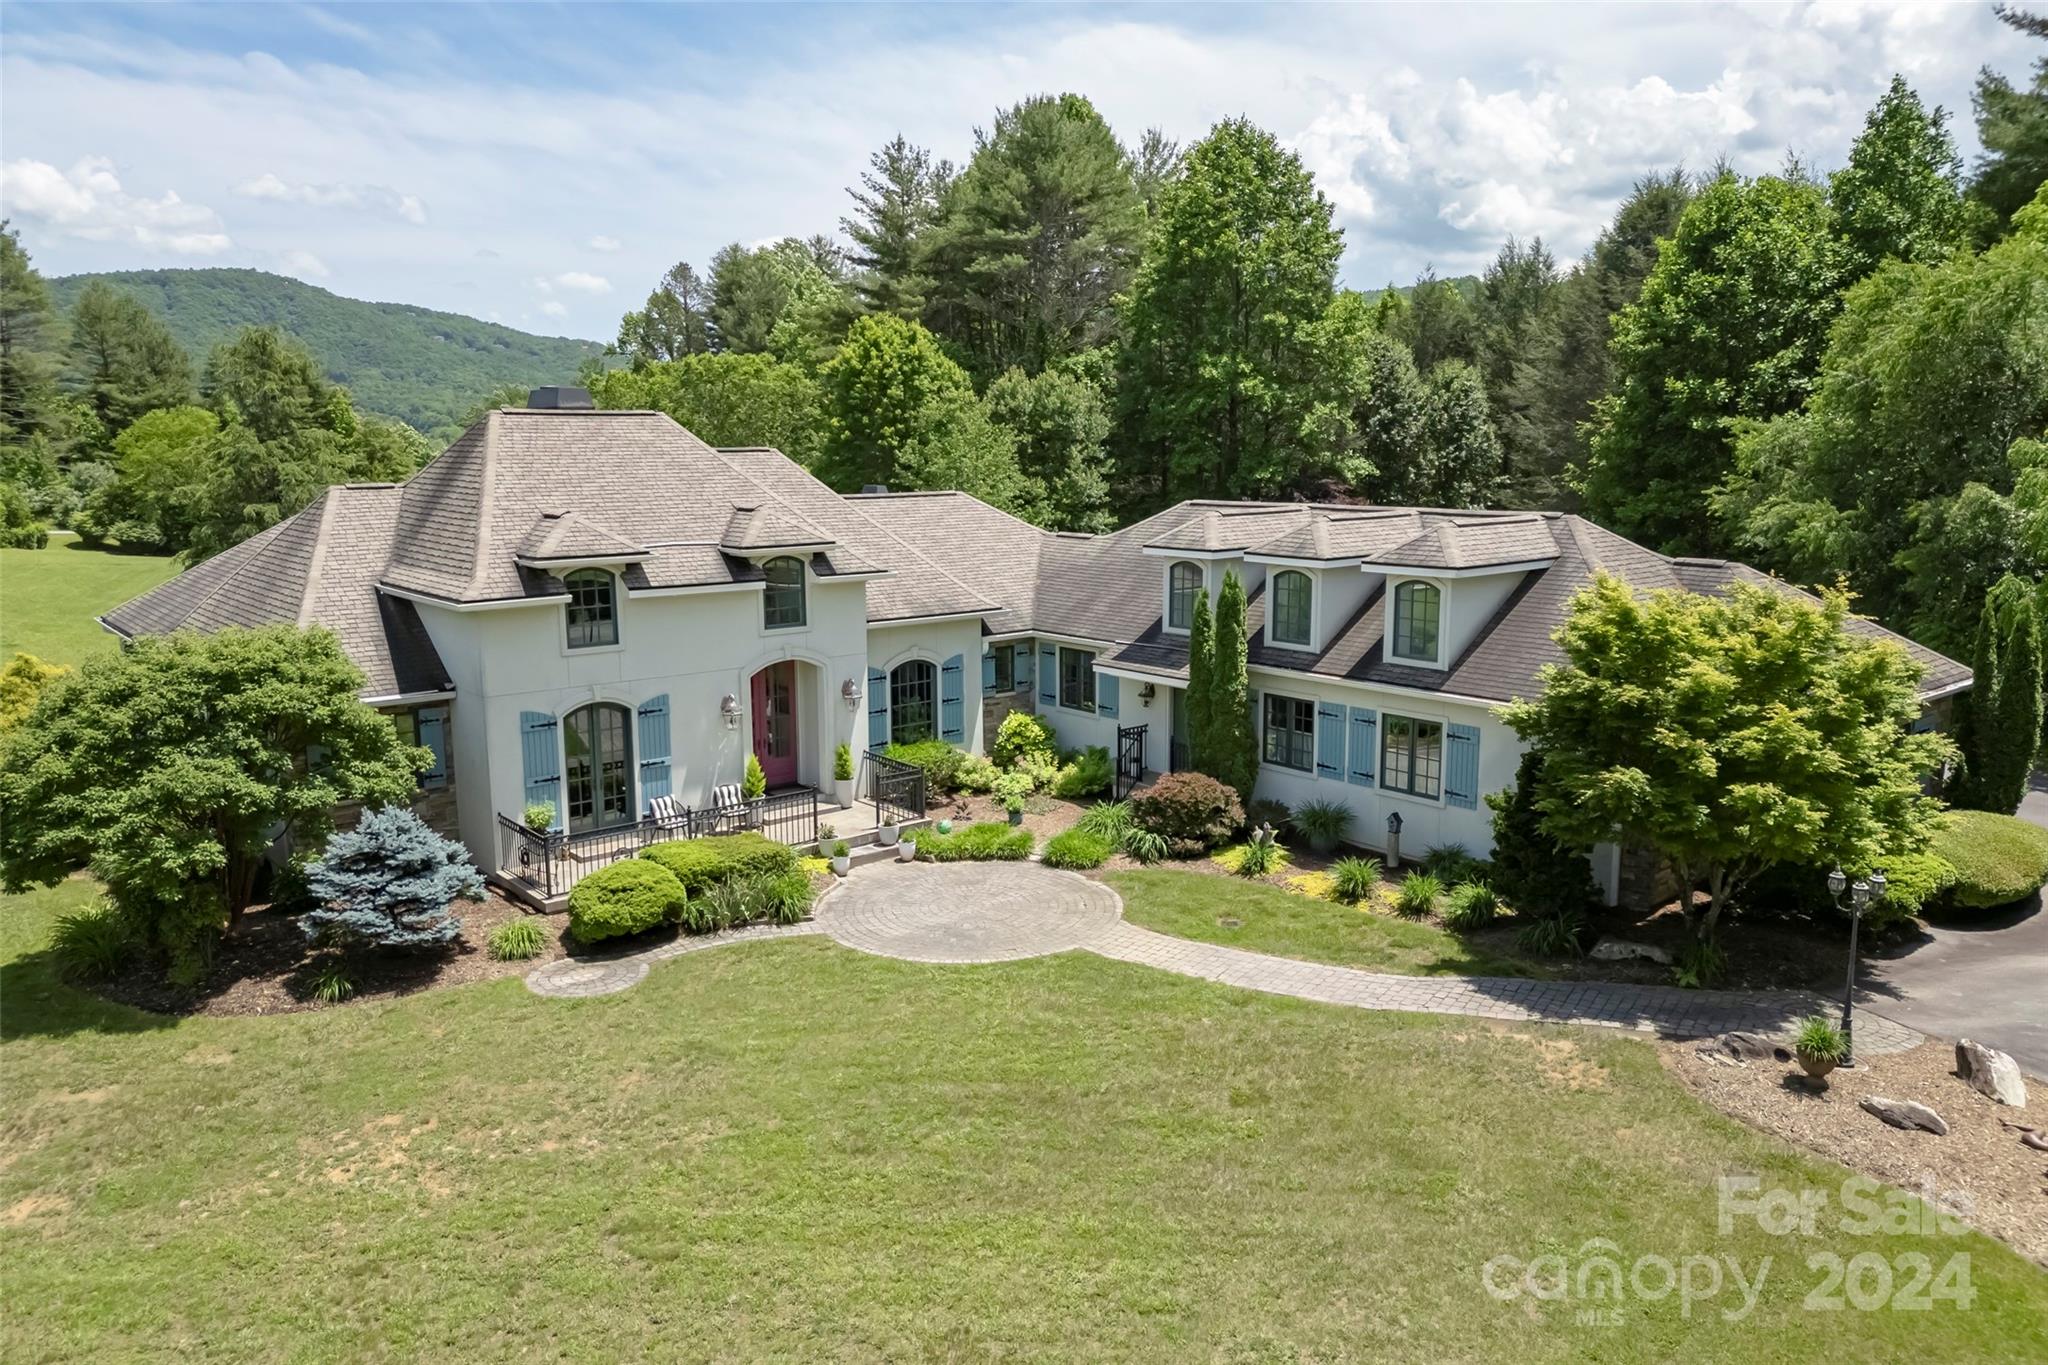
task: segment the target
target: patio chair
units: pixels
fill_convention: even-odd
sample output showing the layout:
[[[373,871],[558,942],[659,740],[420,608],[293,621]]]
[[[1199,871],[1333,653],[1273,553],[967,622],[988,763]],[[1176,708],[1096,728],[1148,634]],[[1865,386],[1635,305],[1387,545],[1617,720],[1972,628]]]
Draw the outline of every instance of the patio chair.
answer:
[[[714,785],[711,796],[709,813],[714,823],[714,830],[722,830],[730,826],[743,829],[748,827],[753,805],[743,797],[740,783]]]
[[[680,829],[687,825],[690,817],[689,812],[675,796],[655,797],[650,802],[649,815],[657,830],[666,831]]]

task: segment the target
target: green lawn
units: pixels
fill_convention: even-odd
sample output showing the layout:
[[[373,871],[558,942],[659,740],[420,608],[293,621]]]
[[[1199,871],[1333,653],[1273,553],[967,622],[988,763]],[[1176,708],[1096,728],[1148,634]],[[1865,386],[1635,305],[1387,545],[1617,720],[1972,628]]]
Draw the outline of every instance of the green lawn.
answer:
[[[99,626],[94,617],[172,577],[179,569],[173,557],[125,554],[85,548],[73,539],[54,535],[48,548],[41,550],[0,549],[0,661],[24,650],[52,663],[75,666],[91,655],[117,648],[117,639]]]
[[[627,994],[585,1001],[541,1000],[513,979],[303,1015],[171,1021],[98,1004],[53,982],[39,953],[53,910],[92,893],[80,883],[0,903],[0,1288],[5,1359],[866,1359],[1740,1361],[2039,1360],[2048,1349],[2048,1276],[1980,1236],[1769,1237],[1746,1222],[1718,1236],[1714,1180],[1725,1172],[1759,1173],[1766,1187],[1837,1189],[1843,1173],[1707,1111],[1666,1076],[1649,1047],[1627,1039],[1355,1012],[1244,992],[1079,954],[989,967],[933,967],[872,958],[811,938],[730,947],[663,963]],[[1672,1297],[1628,1303],[1618,1326],[1578,1325],[1576,1302],[1495,1302],[1480,1286],[1489,1257],[1573,1254],[1592,1237],[1612,1241],[1623,1258],[1701,1254],[1774,1261],[1755,1311],[1736,1323]],[[1975,1306],[1924,1311],[1804,1311],[1810,1253],[1969,1255]]]
[[[1125,919],[1165,934],[1299,959],[1401,974],[1467,974],[1537,976],[1548,974],[1542,963],[1490,953],[1431,923],[1406,920],[1288,892],[1266,884],[1186,871],[1152,869],[1109,874],[1105,879],[1123,898]]]

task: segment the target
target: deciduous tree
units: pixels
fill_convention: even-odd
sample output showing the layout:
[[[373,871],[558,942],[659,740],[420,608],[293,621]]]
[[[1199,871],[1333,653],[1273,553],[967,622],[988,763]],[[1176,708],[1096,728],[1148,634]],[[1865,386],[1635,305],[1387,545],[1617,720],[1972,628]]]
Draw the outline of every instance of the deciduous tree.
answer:
[[[705,284],[688,262],[679,262],[669,270],[648,297],[642,309],[623,315],[614,349],[632,358],[636,364],[673,359],[714,349],[714,334],[710,321],[710,298]]]
[[[772,446],[807,467],[818,461],[824,433],[823,392],[805,370],[760,354],[700,353],[633,369],[609,371],[594,378],[590,390],[599,408],[660,410],[712,446]]]
[[[1965,205],[1960,188],[1961,163],[1946,127],[1947,113],[1938,107],[1929,112],[1902,77],[1894,75],[1888,92],[1869,113],[1864,129],[1851,148],[1847,165],[1829,177],[1829,196],[1845,251],[1845,283],[1869,274],[1887,259],[1935,264],[1963,246],[1967,233]]]

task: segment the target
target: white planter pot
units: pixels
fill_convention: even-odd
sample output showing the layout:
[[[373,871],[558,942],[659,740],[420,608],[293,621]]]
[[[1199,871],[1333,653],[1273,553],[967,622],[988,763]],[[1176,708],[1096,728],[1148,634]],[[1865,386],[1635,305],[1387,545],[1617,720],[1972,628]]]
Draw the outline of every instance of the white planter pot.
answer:
[[[896,846],[901,835],[900,827],[893,825],[885,825],[878,828],[877,835],[877,842],[884,847]]]
[[[852,778],[841,780],[835,778],[833,786],[834,799],[840,809],[850,809],[853,804],[855,796],[855,784]]]
[[[850,856],[835,856],[830,860],[833,873],[837,876],[842,878],[848,876],[850,872],[851,862]]]
[[[905,839],[898,846],[898,860],[904,862],[914,862],[916,857],[916,841]]]

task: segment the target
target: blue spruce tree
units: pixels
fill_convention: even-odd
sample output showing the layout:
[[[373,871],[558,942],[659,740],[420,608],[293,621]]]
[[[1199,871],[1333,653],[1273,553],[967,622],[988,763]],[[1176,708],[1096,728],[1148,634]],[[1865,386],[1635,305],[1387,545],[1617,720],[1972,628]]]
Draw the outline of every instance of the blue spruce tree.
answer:
[[[307,882],[315,907],[300,918],[308,938],[350,949],[364,947],[410,949],[444,946],[457,938],[462,924],[449,906],[457,896],[480,897],[483,883],[462,845],[438,836],[408,809],[389,807],[366,813],[355,830],[332,837],[322,858],[308,867]]]

